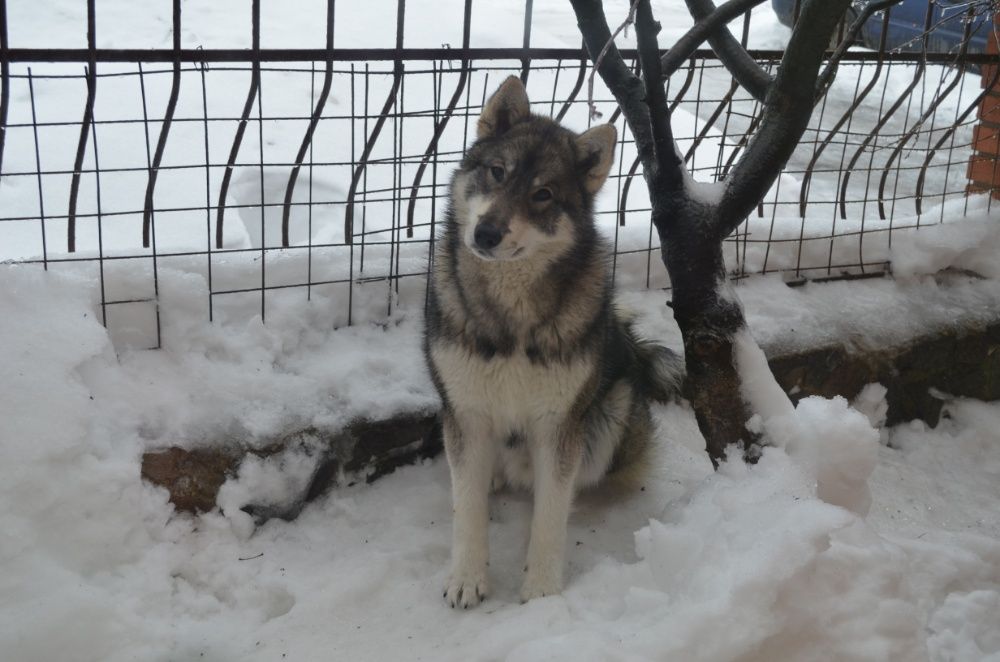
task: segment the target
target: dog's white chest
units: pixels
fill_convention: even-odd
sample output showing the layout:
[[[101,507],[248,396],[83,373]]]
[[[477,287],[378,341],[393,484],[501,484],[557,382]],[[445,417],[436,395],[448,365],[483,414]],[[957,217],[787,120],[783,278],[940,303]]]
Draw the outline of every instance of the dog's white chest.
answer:
[[[476,414],[491,420],[495,426],[511,429],[533,427],[534,423],[553,417],[561,418],[569,411],[590,374],[591,368],[585,361],[575,361],[568,364],[535,365],[524,354],[516,353],[509,357],[496,357],[486,360],[461,348],[439,345],[431,349],[432,359],[444,384],[448,399],[457,410]]]

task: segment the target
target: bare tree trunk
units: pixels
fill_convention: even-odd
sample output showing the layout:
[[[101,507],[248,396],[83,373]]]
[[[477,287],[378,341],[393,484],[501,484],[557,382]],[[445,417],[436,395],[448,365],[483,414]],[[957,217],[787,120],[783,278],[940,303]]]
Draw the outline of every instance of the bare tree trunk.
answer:
[[[680,211],[675,207],[670,211],[675,217],[670,225],[656,211],[664,205],[657,198],[663,197],[654,189],[649,192],[653,201],[653,221],[661,231],[661,253],[671,281],[673,314],[683,337],[687,372],[685,392],[693,407],[711,459],[716,466],[724,457],[729,444],[740,443],[746,451],[757,438],[744,426],[751,414],[741,395],[740,382],[733,359],[733,336],[746,325],[741,305],[729,292],[721,242],[712,240],[696,229],[702,224],[707,210],[688,201]]]
[[[734,360],[734,338],[746,325],[741,305],[729,289],[721,243],[765,196],[805,131],[816,100],[832,77],[843,48],[837,50],[821,77],[820,67],[829,38],[852,0],[802,0],[800,18],[774,79],[759,67],[727,30],[726,23],[766,0],[729,0],[717,8],[711,0],[685,0],[697,24],[663,56],[656,41],[660,26],[653,17],[649,0],[633,0],[642,79],[632,73],[615,46],[600,0],[571,0],[580,29],[599,74],[613,93],[634,136],[652,204],[652,219],[661,240],[661,254],[672,284],[674,315],[683,336],[688,374],[686,388],[713,463],[717,466],[731,444],[739,444],[748,452],[756,438],[745,426],[752,413],[743,397],[740,378]],[[663,82],[707,39],[732,74],[765,107],[758,130],[729,174],[708,196],[694,188],[674,142]],[[900,0],[882,0],[886,5]]]

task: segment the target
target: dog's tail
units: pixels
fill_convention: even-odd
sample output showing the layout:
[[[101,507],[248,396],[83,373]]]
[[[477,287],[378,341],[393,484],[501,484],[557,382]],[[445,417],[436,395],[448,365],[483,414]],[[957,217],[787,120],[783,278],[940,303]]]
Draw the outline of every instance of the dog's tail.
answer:
[[[657,402],[664,403],[679,399],[682,394],[682,388],[686,372],[684,358],[679,354],[668,348],[649,341],[637,340],[635,348],[639,364],[642,385],[648,397]]]

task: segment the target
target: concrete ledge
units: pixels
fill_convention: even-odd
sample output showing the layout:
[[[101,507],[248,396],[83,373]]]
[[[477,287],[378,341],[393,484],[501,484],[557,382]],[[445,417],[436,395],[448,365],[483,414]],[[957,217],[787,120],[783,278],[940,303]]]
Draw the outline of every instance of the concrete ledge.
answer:
[[[185,449],[174,447],[144,453],[141,464],[141,478],[169,490],[171,501],[179,511],[204,512],[215,508],[219,489],[228,477],[235,476],[242,461],[249,455],[266,458],[301,444],[306,439],[320,448],[320,457],[301,499],[294,506],[277,511],[265,505],[243,508],[259,521],[272,518],[293,519],[304,504],[317,498],[332,486],[362,480],[370,483],[399,466],[437,455],[441,450],[441,437],[436,413],[407,413],[385,421],[358,420],[341,430],[323,430],[312,428],[297,430],[263,446],[248,448],[236,443],[228,443],[219,448]]]
[[[986,326],[950,329],[913,340],[898,347],[868,349],[843,345],[822,347],[783,356],[768,352],[770,365],[780,385],[795,401],[810,395],[855,397],[867,383],[880,382],[888,389],[888,424],[920,418],[932,425],[938,422],[942,401],[935,393],[989,400],[1000,399],[1000,321]],[[144,453],[142,461],[142,478],[170,491],[170,501],[181,511],[202,512],[214,509],[219,489],[228,477],[235,475],[242,460],[250,455],[268,457],[302,443],[307,437],[321,449],[317,466],[302,497],[293,506],[277,510],[266,505],[245,507],[259,522],[274,517],[293,519],[304,505],[334,486],[363,480],[371,482],[401,466],[441,452],[440,430],[435,413],[406,413],[385,421],[356,421],[342,430],[321,430],[310,428],[296,431],[252,450],[233,443],[223,447],[187,450],[176,447]]]
[[[878,382],[887,388],[888,425],[920,418],[932,426],[937,424],[943,402],[940,394],[988,400],[1000,399],[1000,321],[986,326],[955,328],[912,340],[901,346],[869,349],[841,345],[824,347],[782,356],[769,356],[769,363],[779,383],[794,401],[812,395],[828,397],[839,395],[852,399],[867,383]]]

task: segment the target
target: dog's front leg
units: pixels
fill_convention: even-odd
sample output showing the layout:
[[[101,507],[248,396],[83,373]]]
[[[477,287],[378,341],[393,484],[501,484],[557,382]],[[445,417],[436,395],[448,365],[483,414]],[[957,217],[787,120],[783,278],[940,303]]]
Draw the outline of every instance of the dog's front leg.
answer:
[[[568,518],[575,490],[575,479],[580,466],[582,449],[579,435],[565,430],[535,440],[532,449],[532,458],[534,469],[534,509],[527,557],[526,574],[521,591],[522,602],[543,596],[558,594],[562,588],[562,579]]]
[[[477,605],[488,594],[488,501],[497,449],[492,441],[488,427],[472,417],[458,417],[447,412],[444,417],[444,442],[451,473],[453,505],[453,536],[451,572],[444,590],[444,597],[451,606],[467,608]]]

